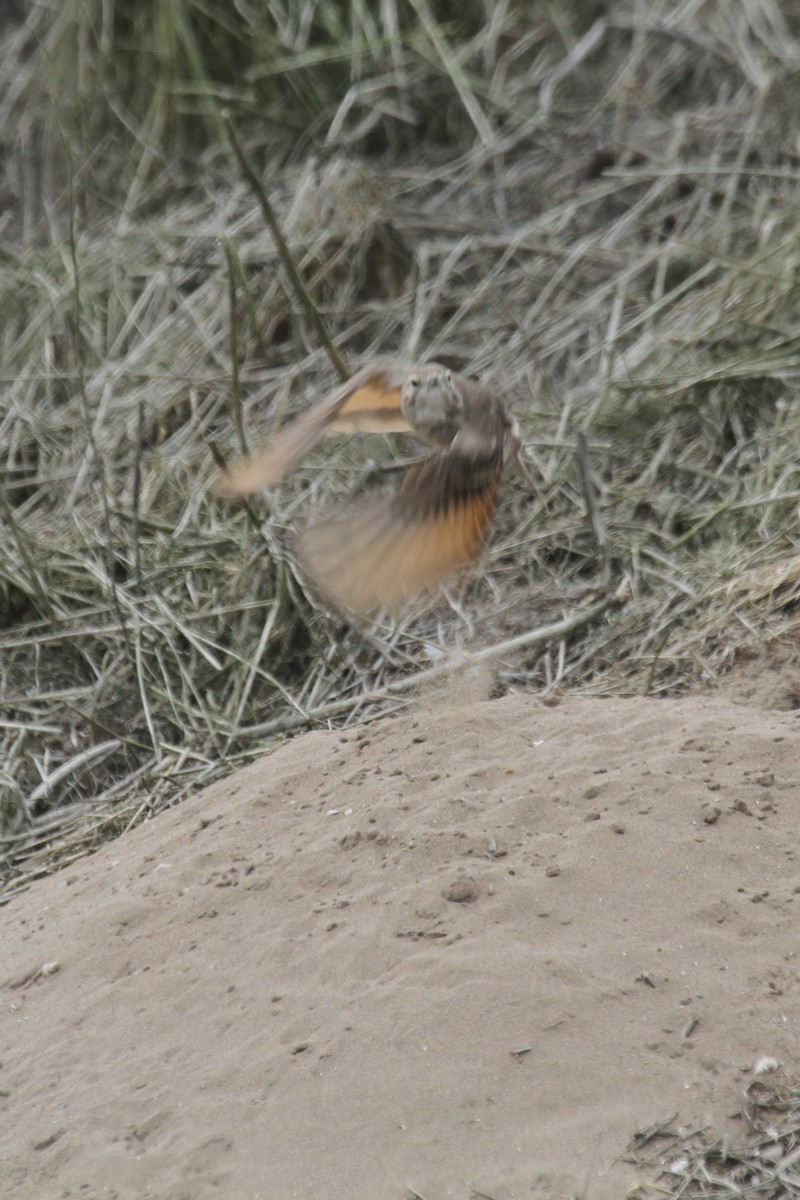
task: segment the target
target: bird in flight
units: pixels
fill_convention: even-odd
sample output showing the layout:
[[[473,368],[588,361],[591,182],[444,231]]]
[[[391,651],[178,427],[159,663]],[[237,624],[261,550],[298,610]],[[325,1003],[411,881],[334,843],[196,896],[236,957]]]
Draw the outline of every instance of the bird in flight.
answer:
[[[214,490],[230,499],[276,486],[308,455],[324,435],[358,432],[413,432],[435,450],[411,466],[394,494],[368,495],[308,524],[298,535],[296,549],[300,566],[326,599],[358,616],[397,608],[425,592],[433,592],[477,557],[486,539],[499,496],[501,478],[507,466],[516,464],[534,490],[535,485],[522,461],[518,426],[501,399],[485,386],[435,363],[415,366],[391,359],[377,359],[281,430],[256,454],[234,463],[219,474]]]

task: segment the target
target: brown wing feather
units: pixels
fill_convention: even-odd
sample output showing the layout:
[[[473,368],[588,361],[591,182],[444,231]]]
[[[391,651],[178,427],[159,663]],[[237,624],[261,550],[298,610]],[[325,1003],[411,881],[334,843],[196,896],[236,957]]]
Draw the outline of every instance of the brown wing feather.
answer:
[[[452,452],[441,452],[431,455],[409,471],[399,492],[391,496],[358,502],[312,524],[298,537],[297,550],[301,565],[327,598],[356,614],[395,608],[426,591],[432,591],[478,556],[487,534],[497,503],[502,465],[499,455],[478,461]]]
[[[410,428],[400,409],[400,394],[403,380],[409,369],[407,365],[391,360],[375,360],[313,408],[280,430],[267,445],[254,455],[235,462],[217,476],[214,487],[218,494],[229,497],[240,496],[276,485],[301,462],[325,434],[358,430],[406,431]]]
[[[385,378],[362,386],[352,393],[332,419],[325,432],[331,433],[366,431],[381,432],[408,432],[412,428],[401,409],[401,384],[394,386]]]

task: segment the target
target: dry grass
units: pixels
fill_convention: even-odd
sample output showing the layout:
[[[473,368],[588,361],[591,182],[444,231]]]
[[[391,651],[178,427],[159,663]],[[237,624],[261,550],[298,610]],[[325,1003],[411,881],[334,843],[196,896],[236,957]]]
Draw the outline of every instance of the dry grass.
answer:
[[[635,1135],[626,1159],[649,1175],[656,1169],[655,1178],[629,1192],[629,1200],[661,1200],[673,1196],[688,1200],[791,1200],[800,1196],[800,1086],[795,1082],[770,1082],[758,1077],[745,1089],[741,1115],[746,1128],[746,1136],[739,1145],[726,1138],[715,1138],[704,1131],[689,1132],[675,1127],[675,1115]]]
[[[435,664],[452,648],[505,644],[497,686],[540,691],[557,685],[594,693],[669,693],[724,673],[744,641],[797,635],[800,410],[793,397],[800,371],[800,177],[796,129],[798,30],[773,0],[715,6],[692,0],[649,6],[552,5],[533,21],[515,3],[456,5],[433,4],[239,4],[225,25],[210,6],[69,2],[35,8],[3,41],[0,309],[3,387],[0,402],[0,812],[5,896],[263,751],[282,731],[320,721],[364,721],[405,701],[398,682]],[[287,551],[286,529],[310,508],[395,476],[410,447],[398,441],[333,443],[265,503],[229,508],[207,492],[216,450],[230,457],[335,382],[317,327],[298,304],[259,203],[225,136],[225,109],[266,192],[319,317],[350,368],[379,352],[434,358],[495,382],[520,416],[530,459],[543,474],[546,505],[511,481],[484,573],[447,600],[400,623],[357,629],[315,606]],[[569,616],[592,606],[606,578],[629,589],[629,603],[571,627]],[[582,429],[600,524],[588,521],[574,451]],[[525,633],[555,621],[558,634],[528,646]]]

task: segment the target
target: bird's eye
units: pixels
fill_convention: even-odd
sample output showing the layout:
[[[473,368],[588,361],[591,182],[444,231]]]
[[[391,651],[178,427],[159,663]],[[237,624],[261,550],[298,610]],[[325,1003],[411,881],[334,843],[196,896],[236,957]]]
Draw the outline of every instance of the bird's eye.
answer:
[[[445,373],[445,379],[448,384],[451,384],[453,379],[452,372],[448,369]]]
[[[415,375],[408,376],[407,385],[412,389],[419,387],[420,382],[419,377]]]

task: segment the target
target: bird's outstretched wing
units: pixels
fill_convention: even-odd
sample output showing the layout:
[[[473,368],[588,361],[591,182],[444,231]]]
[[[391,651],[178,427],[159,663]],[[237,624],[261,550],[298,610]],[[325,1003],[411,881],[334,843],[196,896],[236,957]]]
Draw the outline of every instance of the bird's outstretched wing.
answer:
[[[424,592],[436,590],[443,581],[474,560],[483,546],[497,503],[503,465],[502,451],[479,457],[453,449],[434,452],[409,470],[398,493],[358,501],[309,525],[296,539],[299,563],[327,599],[357,614],[368,614],[380,609],[392,610]]]
[[[240,496],[274,486],[283,480],[306,456],[325,434],[360,431],[405,432],[412,429],[401,410],[401,388],[410,368],[407,364],[391,359],[379,359],[373,361],[311,409],[281,429],[267,445],[254,455],[235,462],[218,474],[214,487],[218,494],[229,497]]]

